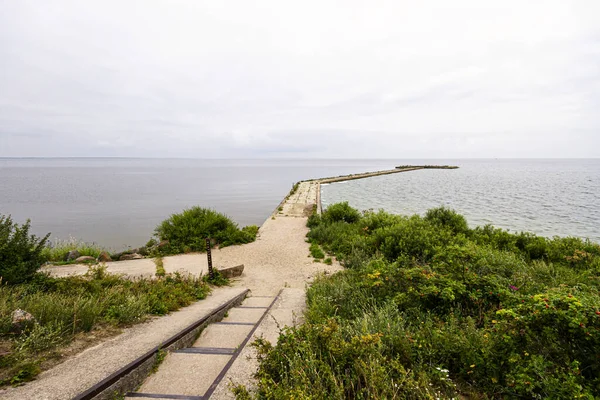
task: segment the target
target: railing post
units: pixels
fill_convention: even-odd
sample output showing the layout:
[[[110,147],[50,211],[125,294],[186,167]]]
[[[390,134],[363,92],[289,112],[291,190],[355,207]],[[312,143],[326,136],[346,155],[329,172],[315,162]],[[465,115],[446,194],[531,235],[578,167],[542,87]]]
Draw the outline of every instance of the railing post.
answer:
[[[206,246],[208,265],[208,270],[209,276],[210,278],[214,278],[214,274],[212,262],[211,249],[211,242],[209,237],[207,237],[206,240]]]

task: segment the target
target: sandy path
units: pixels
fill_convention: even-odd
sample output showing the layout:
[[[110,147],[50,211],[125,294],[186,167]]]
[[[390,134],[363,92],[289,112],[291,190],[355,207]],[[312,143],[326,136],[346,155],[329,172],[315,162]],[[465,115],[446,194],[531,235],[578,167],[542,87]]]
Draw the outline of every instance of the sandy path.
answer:
[[[283,287],[302,288],[316,275],[323,272],[333,272],[342,268],[336,261],[331,265],[315,262],[309,255],[309,245],[305,241],[308,230],[306,226],[306,212],[312,209],[316,202],[317,190],[317,182],[302,182],[297,191],[284,202],[282,211],[275,210],[272,218],[267,219],[260,229],[258,238],[255,242],[239,246],[234,246],[213,250],[213,265],[219,268],[245,264],[244,274],[233,283],[249,288],[256,295],[274,295]],[[187,254],[163,258],[166,272],[182,271],[198,275],[207,272],[207,263],[206,254]],[[109,272],[125,274],[132,276],[154,276],[155,266],[152,259],[135,260],[105,263]],[[55,276],[62,276],[85,273],[88,267],[84,265],[70,265],[46,268]]]

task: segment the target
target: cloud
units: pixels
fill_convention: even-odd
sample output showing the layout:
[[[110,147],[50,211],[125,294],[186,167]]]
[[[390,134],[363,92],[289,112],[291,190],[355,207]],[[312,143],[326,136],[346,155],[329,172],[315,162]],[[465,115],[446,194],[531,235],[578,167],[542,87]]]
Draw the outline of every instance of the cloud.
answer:
[[[294,3],[273,1],[212,2],[152,0],[121,2],[112,0],[84,2],[65,0],[46,2],[24,0],[0,4],[0,156],[289,157],[578,157],[600,157],[600,3],[594,0],[506,2],[454,1],[381,1],[376,7],[365,1],[327,1]]]

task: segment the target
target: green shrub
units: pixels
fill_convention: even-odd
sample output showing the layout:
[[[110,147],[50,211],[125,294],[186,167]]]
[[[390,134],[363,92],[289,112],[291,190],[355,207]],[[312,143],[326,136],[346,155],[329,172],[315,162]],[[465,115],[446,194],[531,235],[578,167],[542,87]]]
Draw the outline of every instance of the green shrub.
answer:
[[[358,221],[362,217],[359,211],[349,206],[348,202],[343,202],[330,205],[323,213],[322,218],[327,221],[334,222],[340,222],[353,223]]]
[[[24,282],[30,279],[36,272],[44,261],[42,252],[50,234],[42,238],[38,238],[29,234],[30,226],[29,219],[25,224],[20,225],[13,222],[10,216],[6,216],[0,215],[0,281],[5,283],[14,284]]]
[[[169,240],[169,246],[164,248],[166,253],[174,254],[192,251],[197,251],[201,252],[206,250],[205,238],[210,237],[213,242],[221,246],[248,243],[254,241],[259,227],[253,226],[246,227],[240,230],[236,224],[226,216],[213,210],[199,207],[193,207],[185,210],[181,213],[172,215],[157,226],[155,230],[155,234],[159,240]]]
[[[597,350],[600,346],[600,245],[576,238],[544,238],[528,233],[513,233],[490,226],[469,229],[461,216],[447,209],[433,209],[424,216],[403,217],[368,211],[352,223],[336,218],[313,219],[308,237],[314,250],[320,246],[339,257],[348,269],[333,275],[320,277],[307,289],[307,306],[304,325],[283,330],[276,347],[263,340],[257,342],[260,363],[257,390],[253,393],[238,387],[235,392],[242,398],[276,399],[288,398],[342,399],[347,398],[600,398],[600,363]]]
[[[427,211],[424,219],[435,225],[441,226],[450,229],[454,233],[465,233],[468,231],[468,227],[466,219],[461,215],[457,213],[453,210],[443,207],[439,207]]]
[[[161,257],[156,257],[154,260],[154,261],[156,268],[155,276],[159,277],[163,277],[166,275],[166,271],[164,267],[163,258]]]
[[[325,253],[323,252],[321,248],[317,243],[313,242],[314,243],[311,243],[309,250],[313,258],[318,259],[322,259],[325,257]]]

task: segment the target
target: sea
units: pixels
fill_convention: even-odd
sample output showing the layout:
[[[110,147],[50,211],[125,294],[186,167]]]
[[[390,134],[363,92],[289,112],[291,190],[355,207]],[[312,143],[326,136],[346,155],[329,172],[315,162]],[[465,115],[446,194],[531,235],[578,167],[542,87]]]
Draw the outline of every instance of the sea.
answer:
[[[600,242],[600,159],[517,159],[413,160],[277,159],[249,160],[89,158],[0,158],[0,214],[11,215],[14,221],[20,223],[30,220],[32,234],[43,235],[51,231],[51,241],[76,240],[97,244],[115,250],[143,245],[151,238],[156,225],[172,214],[196,205],[212,208],[229,216],[240,225],[261,225],[298,180],[390,169],[398,165],[446,164],[459,166],[452,170],[421,170],[321,186],[323,207],[339,201],[347,201],[360,210],[380,209],[399,214],[423,214],[430,208],[444,205],[464,214],[471,226],[490,224],[513,231],[527,231],[546,236],[577,236]]]

